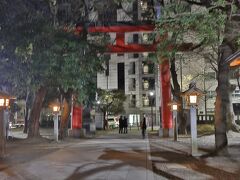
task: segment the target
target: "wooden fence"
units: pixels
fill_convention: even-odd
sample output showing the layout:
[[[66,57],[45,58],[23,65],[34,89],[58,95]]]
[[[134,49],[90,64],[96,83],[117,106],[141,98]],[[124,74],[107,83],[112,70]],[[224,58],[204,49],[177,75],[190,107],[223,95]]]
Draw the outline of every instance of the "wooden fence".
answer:
[[[200,124],[214,124],[214,115],[197,115],[197,123]]]

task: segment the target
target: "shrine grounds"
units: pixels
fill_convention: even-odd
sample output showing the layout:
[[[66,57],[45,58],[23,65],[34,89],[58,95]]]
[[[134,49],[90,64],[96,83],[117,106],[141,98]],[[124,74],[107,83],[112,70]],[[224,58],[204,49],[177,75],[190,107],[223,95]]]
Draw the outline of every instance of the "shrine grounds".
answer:
[[[12,136],[7,143],[7,154],[5,158],[0,160],[0,180],[10,179],[11,180],[37,180],[46,179],[50,180],[73,179],[107,179],[111,180],[114,179],[118,180],[125,179],[133,180],[172,179],[217,179],[236,180],[240,179],[240,134],[232,132],[228,132],[229,146],[229,154],[224,156],[217,156],[213,153],[214,147],[214,135],[203,135],[198,137],[199,153],[199,157],[192,157],[190,151],[191,147],[190,140],[190,136],[180,136],[178,142],[173,141],[173,138],[166,138],[158,137],[157,133],[149,131],[146,139],[142,139],[139,129],[133,129],[127,134],[118,134],[118,130],[98,131],[94,136],[82,138],[67,138],[62,141],[54,142],[52,129],[41,129],[42,138],[34,139],[23,139],[27,136],[20,131],[13,131]]]

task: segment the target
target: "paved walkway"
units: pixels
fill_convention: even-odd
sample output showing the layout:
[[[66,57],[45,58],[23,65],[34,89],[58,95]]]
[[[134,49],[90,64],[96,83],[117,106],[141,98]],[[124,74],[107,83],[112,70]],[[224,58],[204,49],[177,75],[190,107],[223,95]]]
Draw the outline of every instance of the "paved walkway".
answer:
[[[101,135],[94,139],[70,139],[67,141],[56,143],[52,141],[42,139],[29,141],[24,139],[20,140],[10,140],[7,147],[8,155],[1,163],[0,168],[0,179],[9,179],[14,180],[18,179],[23,180],[59,180],[63,179],[70,180],[74,179],[79,180],[83,179],[98,180],[104,179],[105,180],[119,180],[124,179],[135,180],[153,180],[154,178],[151,161],[150,160],[150,151],[148,139],[141,139],[140,133],[138,131],[129,135],[112,133],[114,134]],[[18,133],[14,133],[14,136],[24,137]]]
[[[192,157],[190,154],[190,137],[180,137],[178,143],[169,138],[161,138],[154,136],[143,140],[140,135],[140,131],[136,130],[132,130],[129,134],[118,134],[116,130],[98,135],[95,139],[70,139],[56,143],[52,140],[41,139],[39,140],[9,140],[7,147],[8,155],[4,160],[0,160],[0,179],[21,180],[60,180],[64,179],[69,180],[80,179],[100,180],[98,179],[111,180],[150,180],[181,179],[198,180],[213,179],[240,180],[240,134],[229,133],[229,156],[213,156],[211,152],[214,146],[214,136],[206,136],[198,138],[200,157]],[[51,130],[45,130],[41,133],[46,137],[53,138]],[[14,132],[14,137],[25,138],[20,132]]]

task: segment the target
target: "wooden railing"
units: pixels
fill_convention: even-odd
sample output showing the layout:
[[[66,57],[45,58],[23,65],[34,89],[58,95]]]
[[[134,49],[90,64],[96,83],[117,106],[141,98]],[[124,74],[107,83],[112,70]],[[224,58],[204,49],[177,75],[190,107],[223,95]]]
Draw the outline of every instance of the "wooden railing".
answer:
[[[200,124],[214,124],[214,115],[197,115],[197,123]]]

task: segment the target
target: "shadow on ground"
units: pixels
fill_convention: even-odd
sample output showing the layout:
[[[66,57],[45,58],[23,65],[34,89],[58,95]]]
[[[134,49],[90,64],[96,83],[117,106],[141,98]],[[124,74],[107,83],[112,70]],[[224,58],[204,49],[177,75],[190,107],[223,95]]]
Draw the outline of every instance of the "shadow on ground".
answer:
[[[82,166],[77,167],[71,176],[68,177],[67,180],[81,179],[82,178],[83,179],[98,173],[103,172],[107,173],[107,171],[111,170],[117,170],[125,166],[140,167],[144,169],[146,169],[146,151],[134,150],[131,152],[127,152],[115,150],[108,148],[107,148],[102,155],[98,158],[100,161],[103,160],[105,161],[102,163],[97,167],[91,169],[87,168],[89,170],[83,171],[84,167],[84,166],[88,166],[89,164]],[[151,169],[152,168],[148,169],[151,170]]]
[[[152,142],[150,146],[151,150],[151,156],[153,159],[152,164],[154,173],[165,177],[171,179],[183,179],[183,177],[179,177],[173,176],[168,172],[172,170],[170,170],[166,168],[167,167],[163,168],[162,169],[158,168],[156,164],[175,164],[180,165],[188,169],[196,171],[202,174],[209,175],[207,176],[213,177],[210,179],[217,179],[238,180],[239,178],[239,170],[233,173],[227,171],[223,169],[221,169],[208,165],[208,163],[204,157],[200,158],[195,158],[187,154],[180,151],[179,152],[166,150],[167,149],[172,147],[170,147],[165,146],[162,142],[161,147],[157,146],[155,146]],[[204,150],[209,152],[210,154],[211,150],[204,149]],[[162,159],[162,161],[160,160],[156,160],[158,159]]]

